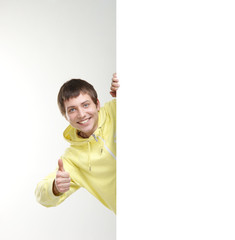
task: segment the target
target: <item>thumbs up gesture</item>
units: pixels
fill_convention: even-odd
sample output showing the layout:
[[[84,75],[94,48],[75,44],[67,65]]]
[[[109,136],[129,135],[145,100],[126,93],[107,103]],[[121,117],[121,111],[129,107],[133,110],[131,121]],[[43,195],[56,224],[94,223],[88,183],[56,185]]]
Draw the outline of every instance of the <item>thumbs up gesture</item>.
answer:
[[[65,171],[63,166],[63,162],[60,158],[58,161],[58,166],[59,166],[58,170],[56,174],[56,177],[53,184],[53,193],[57,196],[68,191],[70,188],[70,181],[71,181],[69,173]]]

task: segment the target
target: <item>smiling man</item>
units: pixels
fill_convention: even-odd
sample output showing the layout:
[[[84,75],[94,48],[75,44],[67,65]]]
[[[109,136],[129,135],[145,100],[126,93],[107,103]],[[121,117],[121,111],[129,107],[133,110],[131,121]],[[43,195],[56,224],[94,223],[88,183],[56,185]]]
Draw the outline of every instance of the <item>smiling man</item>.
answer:
[[[51,173],[38,184],[35,191],[36,198],[39,203],[47,207],[57,206],[78,189],[84,187],[109,209],[116,213],[116,121],[116,101],[115,99],[101,107],[95,90],[92,85],[85,81],[80,79],[73,79],[63,84],[58,95],[58,105],[62,114],[70,124],[64,132],[64,137],[70,144],[70,146],[61,157],[58,161],[58,166],[57,170]],[[116,98],[116,92],[119,87],[117,76],[113,74],[110,94]]]

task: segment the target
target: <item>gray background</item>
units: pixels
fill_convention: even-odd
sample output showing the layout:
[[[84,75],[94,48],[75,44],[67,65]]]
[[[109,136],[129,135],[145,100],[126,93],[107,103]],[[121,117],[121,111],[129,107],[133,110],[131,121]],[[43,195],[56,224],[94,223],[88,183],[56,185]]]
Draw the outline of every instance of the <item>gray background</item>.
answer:
[[[1,108],[1,137],[4,141],[1,147],[1,166],[2,172],[0,176],[1,186],[0,215],[1,235],[4,240],[11,239],[59,239],[97,239],[108,240],[115,239],[116,231],[115,227],[116,223],[115,215],[106,208],[85,190],[79,190],[58,207],[48,209],[38,204],[35,199],[34,192],[37,183],[45,176],[56,168],[58,159],[68,145],[63,138],[62,133],[68,124],[58,110],[56,99],[60,86],[66,81],[72,78],[82,78],[93,84],[97,91],[101,104],[111,99],[109,89],[112,75],[116,70],[115,53],[115,17],[115,0],[66,0],[37,0],[6,1],[0,0],[0,27],[1,31],[0,44],[0,74],[1,92],[0,96]]]

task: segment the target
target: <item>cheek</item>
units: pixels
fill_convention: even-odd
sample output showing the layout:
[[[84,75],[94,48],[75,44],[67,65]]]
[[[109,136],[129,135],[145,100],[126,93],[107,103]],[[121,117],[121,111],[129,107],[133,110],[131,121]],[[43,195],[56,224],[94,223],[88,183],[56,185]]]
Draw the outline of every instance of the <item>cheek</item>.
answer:
[[[70,115],[66,114],[66,120],[70,122],[72,122],[74,119],[74,117]]]
[[[98,121],[98,113],[97,113],[95,114],[94,115],[95,121]]]

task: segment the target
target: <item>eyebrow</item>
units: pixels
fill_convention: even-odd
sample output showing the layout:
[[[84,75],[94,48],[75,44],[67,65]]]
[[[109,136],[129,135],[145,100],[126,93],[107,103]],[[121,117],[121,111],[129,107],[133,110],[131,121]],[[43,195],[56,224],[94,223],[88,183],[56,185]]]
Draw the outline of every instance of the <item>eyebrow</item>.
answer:
[[[68,106],[67,109],[74,108],[77,106]]]

